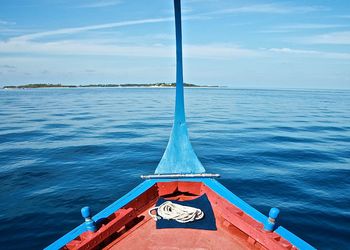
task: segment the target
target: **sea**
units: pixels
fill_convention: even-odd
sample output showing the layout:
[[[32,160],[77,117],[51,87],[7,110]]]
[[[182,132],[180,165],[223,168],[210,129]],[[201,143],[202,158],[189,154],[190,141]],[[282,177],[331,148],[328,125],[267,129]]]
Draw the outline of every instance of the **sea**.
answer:
[[[172,125],[175,88],[53,88],[38,89],[0,90],[0,249],[42,249],[84,221],[79,212],[81,208],[88,205],[95,214],[141,183],[140,175],[153,173],[166,147]],[[193,147],[208,172],[221,174],[219,181],[234,193],[266,215],[271,207],[278,207],[281,211],[279,219],[280,224],[318,249],[349,249],[350,237],[350,91],[340,90],[292,90],[209,88],[186,88],[185,95],[188,127]]]

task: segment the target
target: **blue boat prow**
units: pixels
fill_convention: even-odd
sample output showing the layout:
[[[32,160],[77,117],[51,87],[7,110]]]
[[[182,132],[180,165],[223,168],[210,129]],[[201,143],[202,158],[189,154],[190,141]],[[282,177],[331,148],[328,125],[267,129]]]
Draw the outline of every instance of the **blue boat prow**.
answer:
[[[180,174],[194,174],[205,173],[205,169],[199,160],[193,149],[189,138],[185,115],[184,98],[183,68],[182,55],[182,43],[181,20],[181,10],[180,1],[174,1],[175,13],[176,37],[176,95],[175,108],[174,123],[168,144],[163,156],[155,171],[155,174],[169,174],[173,173]]]
[[[93,216],[87,207],[83,208],[82,213],[85,222],[74,229],[47,247],[46,250],[54,250],[58,249],[71,250],[105,249],[111,250],[120,249],[219,249],[223,250],[240,249],[252,249],[295,250],[299,249],[314,250],[312,246],[278,224],[279,209],[275,208],[271,209],[268,217],[264,215],[239,198],[213,178],[216,174],[208,174],[195,153],[190,142],[185,117],[182,55],[181,12],[180,0],[174,0],[176,27],[176,54],[177,58],[176,77],[176,96],[174,122],[168,145],[155,171],[155,175],[151,176],[134,189],[97,214]],[[150,213],[159,199],[164,199],[176,201],[184,201],[193,200],[204,195],[207,196],[215,215],[217,230],[204,230],[176,228],[166,229],[157,229]]]

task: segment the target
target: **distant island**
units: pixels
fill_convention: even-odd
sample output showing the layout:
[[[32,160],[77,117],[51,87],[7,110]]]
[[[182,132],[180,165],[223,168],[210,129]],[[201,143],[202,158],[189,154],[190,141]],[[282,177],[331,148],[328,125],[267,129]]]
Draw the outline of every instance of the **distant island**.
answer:
[[[16,85],[4,86],[3,89],[24,89],[43,88],[78,88],[99,87],[114,87],[125,88],[148,87],[152,88],[165,87],[174,87],[177,85],[174,83],[152,83],[150,84],[100,84],[78,85],[73,85],[51,84],[34,84]],[[200,85],[192,84],[188,83],[184,83],[184,87],[218,87],[220,86]]]

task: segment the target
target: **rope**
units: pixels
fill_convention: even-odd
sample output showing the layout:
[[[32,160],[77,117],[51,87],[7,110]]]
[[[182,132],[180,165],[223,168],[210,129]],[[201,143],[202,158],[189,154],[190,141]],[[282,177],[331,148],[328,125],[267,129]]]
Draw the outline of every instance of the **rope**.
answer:
[[[193,207],[185,206],[173,203],[171,201],[167,201],[157,207],[151,208],[148,212],[151,217],[156,221],[159,219],[175,220],[180,223],[186,223],[202,219],[204,216],[204,212],[199,209]],[[157,210],[156,214],[152,214],[152,210]]]

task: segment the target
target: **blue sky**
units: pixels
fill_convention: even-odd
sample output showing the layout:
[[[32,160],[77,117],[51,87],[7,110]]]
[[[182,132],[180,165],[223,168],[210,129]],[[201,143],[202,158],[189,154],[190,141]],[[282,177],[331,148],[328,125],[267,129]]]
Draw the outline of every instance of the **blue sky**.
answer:
[[[31,83],[61,83],[66,84],[175,82],[175,45],[172,0],[74,0],[1,0],[0,7],[0,85]],[[319,1],[282,1],[182,0],[183,16],[184,62],[184,81],[199,84],[217,84],[225,86],[241,88],[322,88],[350,89],[350,1],[329,0]]]

